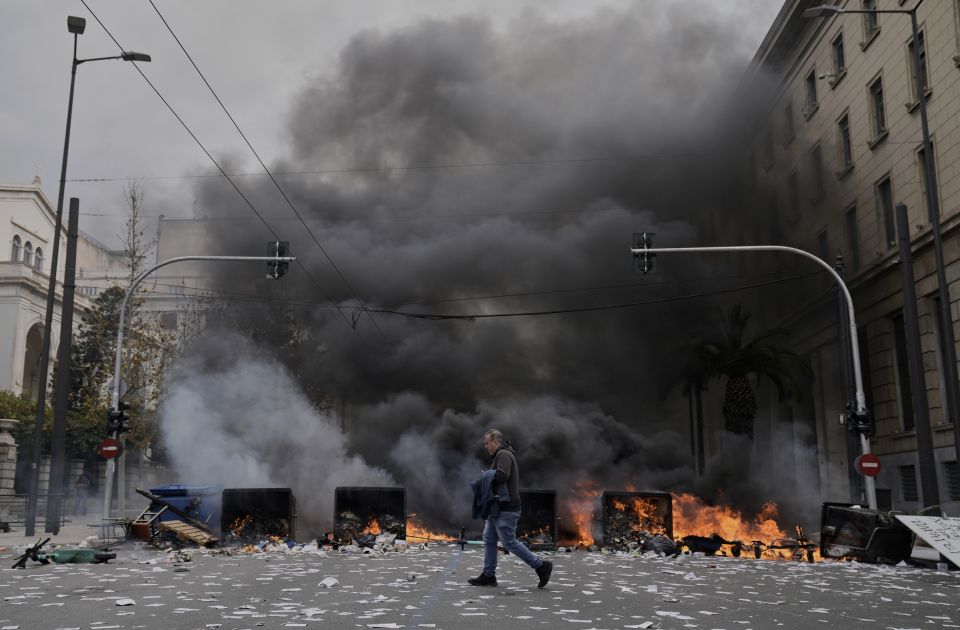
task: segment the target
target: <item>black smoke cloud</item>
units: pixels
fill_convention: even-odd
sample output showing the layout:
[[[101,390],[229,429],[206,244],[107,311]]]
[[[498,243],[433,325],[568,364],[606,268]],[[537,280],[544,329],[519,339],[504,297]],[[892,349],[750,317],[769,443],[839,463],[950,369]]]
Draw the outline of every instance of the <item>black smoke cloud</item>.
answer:
[[[700,2],[682,9],[639,3],[626,10],[600,9],[590,18],[560,23],[532,10],[503,29],[478,16],[423,21],[395,32],[362,32],[345,47],[335,68],[309,79],[289,111],[289,152],[271,165],[277,176],[312,236],[266,177],[239,183],[300,260],[279,284],[255,283],[230,271],[217,278],[219,289],[270,294],[267,305],[232,303],[221,323],[245,331],[257,349],[228,367],[242,372],[244,361],[278,360],[312,400],[330,404],[347,427],[350,450],[409,489],[413,509],[435,506],[429,516],[451,526],[463,517],[463,486],[483,462],[476,445],[484,429],[495,425],[508,432],[521,450],[525,484],[564,490],[586,476],[608,484],[633,483],[653,489],[687,489],[693,484],[684,403],[661,405],[664,393],[682,377],[673,357],[691,331],[713,315],[713,300],[664,300],[744,283],[716,260],[660,257],[656,275],[636,276],[628,250],[632,231],[656,231],[658,246],[711,244],[718,226],[732,220],[753,224],[750,208],[742,205],[736,218],[723,213],[737,200],[742,148],[736,138],[768,95],[761,82],[741,83],[751,52],[741,47],[738,21],[721,15],[716,3]],[[265,227],[238,229],[239,222],[208,222],[211,252],[261,251],[271,234]],[[366,305],[404,312],[462,316],[578,309],[646,301],[649,305],[548,315],[464,320],[415,319],[362,311],[358,298]],[[249,211],[228,185],[214,180],[196,190],[204,215],[249,217]],[[190,380],[223,371],[192,358],[171,392],[192,391]],[[213,325],[195,357],[226,343]]]

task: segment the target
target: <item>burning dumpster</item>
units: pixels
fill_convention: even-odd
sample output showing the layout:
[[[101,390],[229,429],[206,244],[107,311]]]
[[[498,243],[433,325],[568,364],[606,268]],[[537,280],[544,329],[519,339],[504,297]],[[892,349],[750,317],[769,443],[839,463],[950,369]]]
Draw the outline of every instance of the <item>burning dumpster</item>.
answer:
[[[663,536],[671,540],[673,536],[672,507],[672,497],[669,493],[657,492],[612,492],[608,491],[603,493],[601,503],[601,516],[604,545],[616,547],[625,547],[632,542],[639,544],[656,536]]]
[[[334,517],[334,537],[341,541],[360,540],[363,536],[385,533],[392,534],[401,539],[406,539],[406,496],[405,489],[401,487],[336,487],[335,492]]]
[[[846,503],[827,503],[822,504],[821,523],[820,554],[824,557],[857,559],[865,562],[876,563],[896,564],[908,558],[911,554],[914,538],[912,532],[895,518],[894,512],[884,512],[856,507]]]
[[[556,491],[550,490],[519,490],[522,509],[521,516],[517,529],[517,538],[525,543],[528,548],[535,550],[552,550],[556,548],[558,539],[558,524]]]
[[[236,488],[223,490],[221,508],[221,532],[225,538],[231,537],[235,540],[250,542],[270,537],[276,537],[284,539],[294,539],[296,534],[296,500],[290,488]]]

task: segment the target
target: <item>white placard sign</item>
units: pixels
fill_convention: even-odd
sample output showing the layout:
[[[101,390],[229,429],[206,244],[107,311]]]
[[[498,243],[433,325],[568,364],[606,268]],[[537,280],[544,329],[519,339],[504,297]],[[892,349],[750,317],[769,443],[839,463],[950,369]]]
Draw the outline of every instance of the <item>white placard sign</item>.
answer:
[[[960,566],[960,518],[949,518],[903,515],[895,515],[898,519],[932,547],[948,558],[955,564]]]

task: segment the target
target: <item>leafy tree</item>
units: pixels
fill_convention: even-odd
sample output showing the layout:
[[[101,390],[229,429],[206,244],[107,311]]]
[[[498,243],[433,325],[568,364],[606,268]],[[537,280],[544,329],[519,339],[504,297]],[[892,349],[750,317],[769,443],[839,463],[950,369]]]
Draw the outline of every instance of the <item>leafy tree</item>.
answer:
[[[126,286],[115,285],[103,291],[95,298],[93,306],[83,317],[72,347],[70,408],[85,418],[86,424],[96,428],[98,438],[104,436],[107,412],[110,407],[112,390],[108,387],[114,368],[120,310],[126,290],[144,269],[146,261],[156,245],[156,239],[145,238],[142,221],[143,195],[135,181],[124,190],[129,214],[125,230],[120,236],[123,242],[121,257],[126,273]],[[174,331],[164,331],[157,316],[142,312],[143,299],[134,294],[128,302],[125,317],[123,350],[121,359],[123,378],[126,385],[124,400],[131,404],[128,443],[143,448],[155,438],[155,425],[152,416],[161,396],[163,372],[176,351]]]
[[[726,431],[754,438],[754,422],[757,412],[757,400],[749,375],[754,375],[770,379],[776,387],[781,400],[792,396],[801,397],[802,389],[798,375],[808,378],[813,375],[810,367],[799,355],[782,347],[777,342],[789,333],[783,328],[767,329],[751,339],[746,336],[750,315],[743,310],[741,305],[735,305],[722,320],[722,333],[714,340],[699,340],[695,346],[705,380],[726,379],[723,411]]]
[[[18,423],[14,435],[21,455],[32,452],[33,432],[36,415],[36,402],[25,395],[18,396],[8,391],[0,390],[0,417],[15,419]],[[102,427],[91,426],[90,419],[74,409],[67,413],[66,452],[70,458],[83,458],[91,456],[94,452],[102,434]],[[41,439],[41,448],[43,453],[50,453],[53,418],[53,408],[47,404],[44,416],[44,422]]]

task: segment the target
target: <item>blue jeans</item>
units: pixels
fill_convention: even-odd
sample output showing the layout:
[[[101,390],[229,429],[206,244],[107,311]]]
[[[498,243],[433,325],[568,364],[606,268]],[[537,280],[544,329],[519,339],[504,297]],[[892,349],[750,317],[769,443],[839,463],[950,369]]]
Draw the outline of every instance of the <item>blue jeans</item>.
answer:
[[[487,517],[483,533],[484,549],[484,561],[483,574],[490,576],[495,576],[498,557],[497,542],[502,543],[503,547],[534,569],[540,568],[542,560],[516,539],[516,531],[520,516],[520,512],[504,511],[497,517]]]

